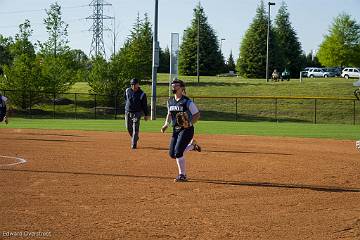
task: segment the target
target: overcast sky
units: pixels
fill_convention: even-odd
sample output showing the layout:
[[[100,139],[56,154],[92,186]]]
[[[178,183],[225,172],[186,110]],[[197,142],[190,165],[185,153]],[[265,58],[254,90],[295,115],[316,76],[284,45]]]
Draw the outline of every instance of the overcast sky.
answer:
[[[348,13],[360,24],[360,0],[287,0],[288,10],[290,14],[290,20],[302,45],[302,49],[307,53],[318,48],[332,23],[335,17],[342,13]],[[208,22],[216,32],[219,40],[223,38],[222,45],[222,50],[226,59],[232,51],[236,60],[238,57],[241,40],[253,19],[260,0],[202,0],[201,3],[208,18]],[[43,23],[46,14],[44,9],[49,9],[50,4],[56,1],[40,0],[0,0],[0,34],[7,36],[14,36],[18,31],[18,25],[29,19],[34,31],[32,41],[36,43],[36,40],[45,41],[48,36]],[[69,39],[71,48],[81,49],[87,54],[89,54],[92,37],[92,33],[88,31],[92,24],[91,20],[85,20],[88,16],[92,15],[91,0],[59,0],[58,2],[62,7],[63,20],[69,24]],[[180,33],[180,42],[184,30],[190,26],[194,8],[199,0],[159,0],[159,41],[162,48],[170,45],[170,32],[176,32]],[[116,48],[120,47],[128,36],[138,14],[142,17],[147,12],[151,22],[153,21],[155,0],[106,0],[111,6],[104,6],[104,14],[108,16],[115,16],[115,28],[118,35],[116,43]],[[112,50],[112,32],[104,32],[105,48],[108,56]],[[281,0],[272,0],[276,5],[271,7],[271,19],[274,19],[280,6]],[[103,21],[108,28],[113,28],[113,22],[108,20]],[[268,1],[264,1],[266,5]]]

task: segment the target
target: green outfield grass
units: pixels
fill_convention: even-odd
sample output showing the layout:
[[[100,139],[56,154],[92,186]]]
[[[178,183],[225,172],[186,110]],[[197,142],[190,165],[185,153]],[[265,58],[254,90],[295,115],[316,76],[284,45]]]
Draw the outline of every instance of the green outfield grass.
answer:
[[[297,79],[291,79],[290,81],[276,82],[266,82],[265,79],[247,79],[240,77],[228,77],[206,76],[200,76],[200,83],[198,84],[196,76],[179,76],[179,78],[184,80],[187,85],[187,94],[190,96],[271,96],[324,97],[354,97],[352,92],[356,89],[351,84],[358,79],[330,78],[303,78],[302,82]],[[168,96],[168,90],[169,74],[158,74],[157,95],[160,96]],[[76,92],[87,93],[90,88],[87,83],[81,82],[74,85],[70,92]],[[151,81],[141,83],[143,89],[149,96],[151,93]]]
[[[297,137],[316,138],[344,139],[345,140],[356,140],[360,138],[360,132],[359,127],[354,125],[332,124],[313,124],[291,123],[248,122],[235,122],[213,121],[200,121],[196,126],[196,132],[203,134],[223,134],[246,135],[271,136]],[[9,125],[1,124],[0,129],[10,128],[46,129],[82,130],[110,131],[125,131],[124,120],[61,120],[57,119],[53,120],[45,119],[35,119],[11,118]],[[159,132],[164,120],[163,119],[159,119],[155,121],[141,121],[141,132]]]

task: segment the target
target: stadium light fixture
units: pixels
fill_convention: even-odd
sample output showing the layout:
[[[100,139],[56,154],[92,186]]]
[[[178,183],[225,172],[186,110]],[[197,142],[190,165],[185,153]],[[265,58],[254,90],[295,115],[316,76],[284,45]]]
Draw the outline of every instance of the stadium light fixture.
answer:
[[[222,42],[227,39],[223,38],[220,40],[220,52],[222,52]]]

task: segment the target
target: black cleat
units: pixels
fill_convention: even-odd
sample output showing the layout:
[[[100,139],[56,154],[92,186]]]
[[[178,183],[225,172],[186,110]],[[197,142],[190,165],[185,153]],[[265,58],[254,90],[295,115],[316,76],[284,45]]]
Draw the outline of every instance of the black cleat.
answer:
[[[193,151],[201,152],[201,148],[197,143],[197,141],[193,139],[191,144],[192,144],[194,148],[193,147]]]
[[[187,182],[187,176],[183,174],[179,174],[174,180],[174,182]]]

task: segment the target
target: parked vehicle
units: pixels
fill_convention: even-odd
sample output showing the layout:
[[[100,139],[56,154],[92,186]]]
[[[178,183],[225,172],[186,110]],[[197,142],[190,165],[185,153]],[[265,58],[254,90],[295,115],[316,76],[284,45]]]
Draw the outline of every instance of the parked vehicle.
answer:
[[[333,76],[339,77],[341,76],[342,70],[340,67],[326,67],[328,68],[323,68],[324,71],[331,72],[333,74],[335,75]]]
[[[301,76],[303,77],[307,77],[308,75],[307,76],[308,72],[308,70],[312,67],[305,67],[307,68],[303,68],[305,69],[301,71]]]
[[[347,68],[343,69],[341,76],[342,77],[347,78],[345,79],[352,78],[360,78],[360,69],[356,68]]]
[[[334,77],[335,75],[334,73],[326,71],[321,68],[310,68],[308,71],[307,76],[311,78],[318,77],[323,77],[325,78],[330,77]]]

